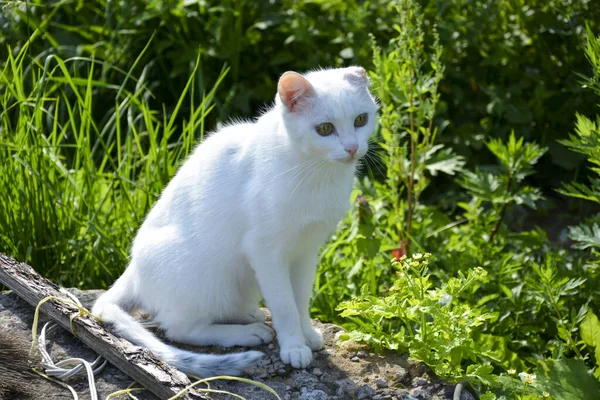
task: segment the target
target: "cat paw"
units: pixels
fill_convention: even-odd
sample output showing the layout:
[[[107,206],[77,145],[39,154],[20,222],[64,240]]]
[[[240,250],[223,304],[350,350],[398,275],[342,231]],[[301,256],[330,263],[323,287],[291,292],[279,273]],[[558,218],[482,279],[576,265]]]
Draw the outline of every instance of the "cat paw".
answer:
[[[257,307],[248,312],[247,314],[247,318],[252,322],[259,323],[264,323],[266,319],[266,316],[264,311]]]
[[[304,336],[306,343],[311,349],[315,351],[320,350],[324,347],[324,342],[322,334],[318,329],[311,328],[304,332]]]
[[[309,366],[312,360],[312,353],[311,349],[307,346],[303,344],[298,344],[296,345],[282,347],[280,352],[280,356],[282,360],[285,364],[289,364],[295,368],[305,368]]]
[[[230,322],[237,324],[245,324],[260,323],[264,323],[266,319],[266,315],[258,306],[252,309],[238,314],[231,318]]]
[[[245,346],[258,346],[264,344],[269,343],[273,340],[274,334],[273,330],[267,326],[263,323],[252,323],[244,326],[244,336],[240,338],[240,339],[236,345]]]

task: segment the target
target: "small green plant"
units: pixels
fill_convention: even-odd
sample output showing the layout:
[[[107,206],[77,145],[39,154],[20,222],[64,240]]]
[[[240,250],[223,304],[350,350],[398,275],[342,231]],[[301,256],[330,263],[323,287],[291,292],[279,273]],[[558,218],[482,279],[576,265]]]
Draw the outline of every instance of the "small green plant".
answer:
[[[375,87],[374,92],[381,103],[379,122],[381,135],[377,145],[382,148],[386,169],[385,184],[378,187],[378,191],[387,197],[389,213],[388,234],[394,237],[402,254],[410,252],[414,217],[421,195],[430,183],[429,176],[435,176],[441,172],[452,175],[464,165],[462,157],[454,155],[450,149],[435,142],[439,131],[434,122],[436,107],[440,99],[439,86],[444,74],[444,67],[441,61],[442,51],[436,29],[432,30],[433,44],[427,49],[424,28],[424,17],[420,8],[413,0],[402,0],[395,3],[398,22],[395,26],[397,36],[391,40],[385,52],[373,42],[374,70],[371,75]]]
[[[434,121],[436,106],[439,100],[438,85],[443,75],[444,68],[440,61],[441,49],[436,39],[431,47],[425,46],[424,22],[420,7],[414,0],[401,0],[393,3],[393,8],[400,22],[395,28],[396,35],[384,50],[373,42],[374,70],[369,72],[376,95],[381,104],[379,123],[381,129],[372,144],[372,153],[367,155],[366,164],[369,168],[352,197],[353,209],[341,225],[322,255],[321,272],[317,277],[313,308],[317,316],[335,317],[335,309],[339,302],[357,292],[363,284],[367,283],[370,293],[376,295],[381,287],[390,287],[392,276],[389,266],[391,258],[407,254],[411,246],[419,246],[424,230],[414,226],[423,223],[414,216],[423,206],[419,199],[434,178],[441,174],[454,175],[465,162],[448,148],[436,142],[439,131]]]
[[[560,192],[567,195],[600,204],[600,115],[596,116],[595,120],[578,113],[575,134],[570,135],[569,139],[561,142],[573,151],[580,153],[586,156],[588,162],[592,164],[589,183],[572,182],[564,185]],[[595,269],[600,261],[600,226],[598,225],[600,219],[597,214],[584,223],[570,228],[569,236],[575,243],[575,247],[589,252],[592,256],[589,266]],[[592,66],[592,77],[583,77],[585,85],[590,88],[596,95],[600,96],[600,37],[596,37],[588,27],[588,40],[585,52]]]
[[[385,348],[408,352],[415,359],[420,360],[429,365],[438,376],[468,378],[476,371],[471,367],[465,365],[465,361],[477,361],[482,349],[478,348],[474,338],[474,331],[494,316],[483,307],[472,307],[459,299],[465,293],[473,293],[487,273],[481,268],[475,268],[450,279],[439,287],[434,287],[429,269],[430,254],[415,253],[411,258],[402,257],[400,261],[393,261],[396,271],[396,279],[387,294],[378,297],[370,295],[365,286],[358,296],[341,304],[338,309],[358,330],[351,331],[347,338],[371,344],[378,350]],[[491,366],[478,365],[476,370],[478,375],[488,374],[492,370]]]
[[[499,172],[477,170],[474,172],[464,171],[460,183],[476,200],[479,204],[486,203],[491,205],[490,212],[496,216],[492,229],[489,233],[487,238],[489,242],[493,241],[502,226],[508,207],[512,204],[520,205],[524,204],[535,210],[536,204],[542,197],[539,189],[522,184],[525,178],[534,172],[534,166],[547,150],[534,143],[524,143],[523,137],[517,140],[513,131],[505,145],[500,139],[493,139],[485,144],[501,163],[501,168]]]

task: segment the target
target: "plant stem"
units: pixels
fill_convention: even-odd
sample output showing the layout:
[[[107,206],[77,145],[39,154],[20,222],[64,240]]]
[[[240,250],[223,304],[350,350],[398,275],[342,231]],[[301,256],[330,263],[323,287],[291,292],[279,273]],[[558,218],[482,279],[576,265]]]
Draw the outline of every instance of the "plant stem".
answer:
[[[409,102],[410,106],[410,111],[409,115],[410,123],[411,157],[409,181],[407,189],[408,205],[406,227],[407,236],[410,237],[414,204],[414,180],[416,157],[416,149],[414,123],[413,98],[414,92],[412,78],[413,72],[411,71]],[[410,242],[408,239],[405,244],[406,248],[406,253],[409,254]]]
[[[499,230],[505,214],[509,202],[506,202],[502,207],[499,218],[490,236],[488,243],[492,243],[495,237]]]
[[[569,331],[565,325],[564,326],[562,315],[560,312],[556,303],[556,301],[552,301],[552,305],[556,314],[558,317],[558,321],[561,326],[565,329],[565,332],[568,338],[568,343],[571,348],[576,354],[578,358],[583,359],[583,357],[576,345],[571,335],[570,330]],[[551,295],[549,297],[552,299]]]
[[[495,237],[498,232],[503,221],[506,210],[511,201],[508,201],[503,204],[502,209],[501,209],[499,218],[490,236],[488,243],[492,243]],[[512,175],[509,175],[509,178],[507,182],[506,188],[506,192],[510,194],[510,188],[512,183],[512,179],[513,179]]]

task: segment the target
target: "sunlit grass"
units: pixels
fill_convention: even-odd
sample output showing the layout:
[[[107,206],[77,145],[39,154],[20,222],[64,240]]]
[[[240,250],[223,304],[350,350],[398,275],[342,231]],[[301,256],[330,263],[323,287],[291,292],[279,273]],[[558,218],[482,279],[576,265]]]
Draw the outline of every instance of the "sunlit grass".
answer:
[[[32,265],[44,275],[65,286],[90,287],[104,287],[117,278],[127,264],[129,246],[138,226],[166,184],[203,134],[205,117],[210,111],[215,91],[228,71],[223,70],[213,89],[203,95],[200,104],[194,104],[198,59],[176,106],[171,110],[151,108],[150,101],[152,95],[144,81],[144,75],[135,77],[123,70],[122,86],[108,85],[102,81],[99,73],[101,61],[78,57],[65,60],[53,55],[42,60],[29,58],[26,45],[16,55],[12,52],[0,73],[0,250]],[[114,92],[114,105],[96,104],[94,95],[98,90]],[[111,110],[100,118],[94,113],[98,107]],[[125,89],[127,81],[136,83],[133,91]]]

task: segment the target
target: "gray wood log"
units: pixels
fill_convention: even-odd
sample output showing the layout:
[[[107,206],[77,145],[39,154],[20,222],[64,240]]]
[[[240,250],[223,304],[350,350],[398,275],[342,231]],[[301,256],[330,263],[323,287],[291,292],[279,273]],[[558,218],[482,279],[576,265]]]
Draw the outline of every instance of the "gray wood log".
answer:
[[[192,383],[185,375],[176,369],[160,361],[149,351],[134,345],[128,341],[117,337],[109,332],[91,316],[75,318],[73,325],[75,334],[81,341],[118,368],[124,373],[151,391],[161,399],[168,399]],[[38,274],[28,265],[17,261],[5,255],[0,252],[0,281],[35,308],[42,299],[51,295],[71,301],[68,297],[60,292],[58,286]],[[76,307],[51,299],[40,307],[40,311],[47,315],[70,332],[70,316],[78,312]],[[207,399],[199,394],[189,392],[180,399]]]

